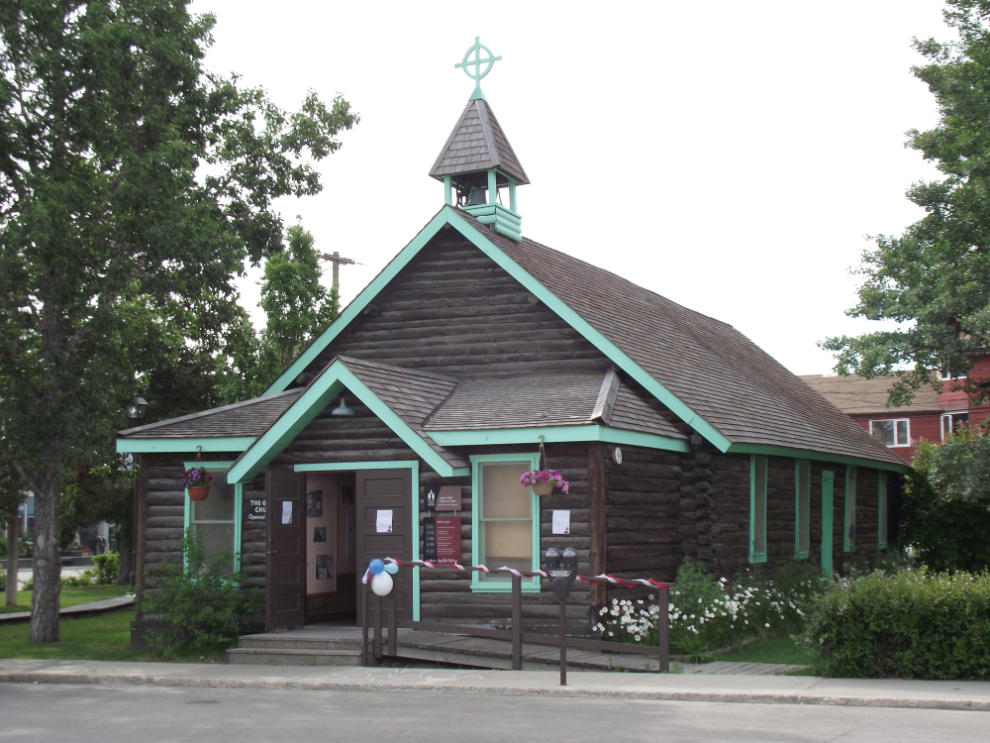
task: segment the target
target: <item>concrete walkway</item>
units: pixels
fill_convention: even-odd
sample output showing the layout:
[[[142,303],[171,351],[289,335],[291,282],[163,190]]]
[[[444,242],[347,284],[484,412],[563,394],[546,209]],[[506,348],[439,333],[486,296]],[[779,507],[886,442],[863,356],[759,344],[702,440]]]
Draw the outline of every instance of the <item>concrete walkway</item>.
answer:
[[[319,691],[426,692],[449,694],[472,694],[607,697],[653,700],[828,705],[990,711],[990,682],[974,682],[824,679],[812,677],[683,674],[569,673],[567,687],[560,687],[557,671],[505,671],[402,668],[294,667],[211,664],[144,663],[0,659],[0,682],[129,685],[220,688],[295,689]]]
[[[136,598],[132,595],[128,595],[99,601],[82,604],[60,609],[60,619],[78,618],[96,615],[125,608],[134,604]],[[25,623],[30,621],[31,611],[15,612],[0,614],[0,627],[9,624]]]

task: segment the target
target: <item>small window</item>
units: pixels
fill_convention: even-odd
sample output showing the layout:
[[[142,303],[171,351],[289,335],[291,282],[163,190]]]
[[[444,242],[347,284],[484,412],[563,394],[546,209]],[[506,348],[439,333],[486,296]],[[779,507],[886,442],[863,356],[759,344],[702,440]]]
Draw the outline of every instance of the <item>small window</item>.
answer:
[[[910,434],[909,419],[893,419],[889,420],[876,420],[870,421],[870,433],[876,438],[889,447],[905,447],[910,445]]]
[[[846,474],[844,534],[843,543],[845,552],[855,552],[856,536],[857,481],[857,468],[853,466],[847,466]]]
[[[962,412],[960,413],[950,413],[941,415],[941,440],[944,441],[962,425],[967,424],[969,419],[968,413]]]
[[[878,474],[878,546],[882,549],[886,549],[888,540],[887,521],[888,517],[887,508],[887,477],[885,472],[881,471]]]
[[[185,462],[185,470],[197,466],[203,466],[212,478],[208,497],[202,501],[192,501],[186,493],[185,504],[185,525],[188,530],[202,538],[205,553],[208,557],[223,549],[234,554],[233,571],[239,570],[240,530],[236,517],[240,512],[241,486],[230,485],[227,481],[227,472],[232,463],[207,463]]]
[[[751,539],[750,562],[767,562],[766,526],[767,478],[767,457],[760,455],[751,455],[751,498],[750,521]]]
[[[807,558],[810,553],[810,510],[811,498],[810,494],[811,476],[811,469],[810,462],[804,461],[797,461],[795,468],[796,490],[796,519],[795,558]]]

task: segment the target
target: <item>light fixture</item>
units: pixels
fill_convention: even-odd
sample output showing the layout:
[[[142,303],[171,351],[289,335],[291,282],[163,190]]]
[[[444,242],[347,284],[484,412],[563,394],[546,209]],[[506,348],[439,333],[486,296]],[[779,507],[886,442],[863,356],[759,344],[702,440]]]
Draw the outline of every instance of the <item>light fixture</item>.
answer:
[[[354,411],[346,405],[344,396],[342,396],[339,403],[338,407],[334,409],[331,413],[331,415],[338,416],[351,416],[355,415]]]
[[[126,415],[133,420],[142,419],[148,409],[148,401],[139,394],[135,394],[133,404],[129,405],[126,410]]]

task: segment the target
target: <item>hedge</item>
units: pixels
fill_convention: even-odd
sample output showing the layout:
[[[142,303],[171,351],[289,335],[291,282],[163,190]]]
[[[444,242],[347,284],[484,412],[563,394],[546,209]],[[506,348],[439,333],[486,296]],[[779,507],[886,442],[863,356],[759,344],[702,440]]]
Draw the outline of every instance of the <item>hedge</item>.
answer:
[[[804,635],[805,642],[818,657],[818,672],[828,676],[865,678],[990,679],[990,573],[929,574],[924,570],[909,570],[890,575],[878,571],[855,580],[839,581],[811,604]]]

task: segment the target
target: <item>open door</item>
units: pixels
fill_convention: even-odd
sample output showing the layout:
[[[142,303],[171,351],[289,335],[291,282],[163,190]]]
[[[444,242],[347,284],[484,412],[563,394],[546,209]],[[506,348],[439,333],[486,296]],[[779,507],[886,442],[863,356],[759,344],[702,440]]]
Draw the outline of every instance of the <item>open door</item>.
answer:
[[[357,547],[357,574],[360,579],[371,559],[391,557],[404,560],[412,560],[412,543],[415,527],[412,522],[411,469],[357,471],[356,476]],[[401,569],[393,576],[397,615],[398,620],[412,620],[412,582],[410,569]],[[358,585],[358,618],[362,616],[367,587]],[[389,622],[387,608],[383,621]]]
[[[281,470],[268,470],[266,477],[267,516],[266,603],[266,631],[304,626],[306,615],[306,543],[305,539],[306,515],[305,474]]]

